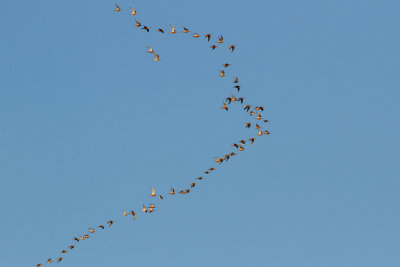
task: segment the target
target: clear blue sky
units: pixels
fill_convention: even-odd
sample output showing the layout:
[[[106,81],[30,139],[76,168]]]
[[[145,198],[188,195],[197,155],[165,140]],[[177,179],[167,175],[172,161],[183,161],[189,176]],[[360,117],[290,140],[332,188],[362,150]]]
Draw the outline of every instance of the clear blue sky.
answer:
[[[63,266],[85,267],[120,266],[259,266],[350,267],[357,266],[400,266],[399,122],[400,70],[399,1],[347,1],[211,1],[118,1],[123,11],[116,15],[112,1],[19,1],[1,0],[0,11],[0,204],[2,213],[0,224],[1,266],[30,266],[56,256],[72,242],[73,237],[111,218],[117,218],[115,225],[84,242],[64,257]],[[270,120],[271,133],[218,171],[189,195],[164,200],[156,212],[148,216],[140,216],[135,223],[120,216],[123,209],[137,209],[153,200],[149,196],[152,185],[159,191],[167,191],[171,185],[181,187],[213,164],[213,157],[230,151],[231,143],[249,135],[243,125],[248,118],[238,107],[226,112],[219,108],[223,99],[232,92],[230,80],[234,74],[239,77],[244,98],[253,105],[265,105],[264,116]],[[175,25],[180,32],[183,26],[200,33],[223,34],[226,41],[238,45],[234,54],[220,48],[212,52],[206,40],[138,30],[128,9],[131,5],[137,9],[139,21],[151,27]],[[226,79],[218,77],[218,71],[226,61],[232,64]],[[160,54],[161,61],[155,63],[146,51],[149,44]]]

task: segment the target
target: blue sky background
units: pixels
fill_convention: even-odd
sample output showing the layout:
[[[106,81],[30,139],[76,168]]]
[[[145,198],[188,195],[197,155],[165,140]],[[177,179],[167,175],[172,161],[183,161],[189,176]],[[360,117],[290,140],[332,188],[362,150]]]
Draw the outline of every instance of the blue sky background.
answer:
[[[122,13],[113,13],[114,1],[19,1],[1,0],[0,11],[0,205],[2,213],[0,224],[1,266],[30,266],[59,255],[59,251],[73,243],[72,238],[112,218],[116,219],[115,225],[80,244],[63,259],[63,266],[283,266],[400,266],[399,149],[400,48],[398,1],[296,1],[292,0],[280,1],[119,1]],[[148,216],[139,215],[134,223],[120,215],[123,209],[139,209],[143,203],[151,203],[150,188],[166,192],[171,185],[181,188],[207,168],[214,166],[213,157],[230,151],[232,143],[250,134],[243,126],[248,116],[237,106],[226,113],[219,108],[223,99],[233,92],[231,80],[235,74],[239,77],[244,98],[251,104],[265,106],[264,116],[269,119],[271,135],[257,139],[255,145],[227,163],[188,195],[163,200],[156,212]],[[131,5],[138,10],[137,19],[150,27],[175,25],[180,32],[183,26],[200,33],[222,34],[228,44],[235,43],[238,49],[232,54],[225,48],[212,51],[204,38],[146,32],[135,28],[132,16],[127,16]],[[149,44],[160,54],[161,61],[155,63],[146,51]],[[218,71],[226,61],[232,64],[225,79],[218,77]]]

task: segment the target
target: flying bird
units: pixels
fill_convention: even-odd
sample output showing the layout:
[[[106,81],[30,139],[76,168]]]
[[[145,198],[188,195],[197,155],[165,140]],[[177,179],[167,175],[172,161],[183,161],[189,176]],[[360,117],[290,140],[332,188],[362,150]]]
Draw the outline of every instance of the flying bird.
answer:
[[[104,225],[99,225],[98,227],[102,229],[104,229]]]
[[[176,34],[176,28],[175,30],[174,26],[170,25],[171,29],[171,33],[170,31],[171,34]]]
[[[136,214],[132,209],[129,214],[133,216],[133,220],[135,220],[135,216]]]
[[[224,104],[221,108],[226,110],[227,112],[228,110],[228,108],[225,102],[222,103]]]
[[[230,66],[232,64],[226,63],[222,65],[224,66],[222,67],[225,67],[226,68]]]
[[[74,236],[73,240],[79,242],[79,239],[75,237]]]
[[[156,197],[154,196],[156,196],[154,188],[152,186],[152,192],[150,196]]]
[[[141,23],[135,19],[135,25],[136,27],[140,27],[141,25]]]
[[[183,27],[184,30],[182,31],[185,33],[189,33],[189,30],[187,28]]]
[[[154,53],[154,59],[152,60],[156,61],[159,61],[160,59],[158,54]]]
[[[160,28],[159,27],[156,31],[163,33],[164,33],[164,30]]]
[[[59,253],[63,253],[63,254],[67,253],[67,250],[63,250]]]
[[[60,258],[57,258],[57,263],[61,262],[63,258],[62,257],[58,257]]]
[[[251,123],[247,122],[249,123],[244,124],[246,125],[246,128],[250,128],[251,127]]]
[[[207,41],[210,41],[211,35],[212,34],[206,34],[203,36],[209,40]]]
[[[232,52],[233,52],[236,46],[234,45],[230,45],[229,48],[231,51]]]
[[[201,177],[197,177],[196,180],[203,180],[204,178],[200,176]]]
[[[251,107],[251,105],[245,105],[244,110],[246,110],[248,113]]]
[[[117,11],[117,12],[121,11],[120,7],[116,4],[115,5],[116,8],[112,11]]]
[[[89,228],[89,233],[95,233],[95,230],[93,228]]]
[[[147,30],[145,31],[149,32],[149,28],[147,26],[143,26],[144,27],[141,29]]]
[[[108,226],[111,227],[114,222],[113,220],[110,220],[106,223],[110,225]]]
[[[52,263],[53,262],[51,258],[50,257],[47,261],[47,263]]]
[[[134,9],[131,7],[130,6],[131,11],[130,15],[136,15],[137,14],[135,9]]]
[[[74,245],[71,245],[68,247],[71,251],[75,246]]]
[[[196,183],[192,182],[191,184],[190,182],[190,187],[193,188],[195,187]]]
[[[264,107],[262,106],[258,106],[254,108],[256,109],[254,110],[259,110],[264,111]]]
[[[251,139],[247,139],[251,142],[251,145],[253,145],[255,140],[255,138],[249,138]]]
[[[222,70],[220,70],[220,72],[219,76],[221,77],[225,77],[225,72]]]
[[[148,212],[146,207],[143,203],[143,206],[142,211],[144,212]]]
[[[219,46],[213,45],[211,46],[212,50],[214,50]]]
[[[239,93],[241,86],[237,85],[236,85],[232,88],[236,88]]]
[[[171,191],[169,193],[170,195],[174,195],[175,193],[175,191],[173,187],[171,187]]]
[[[241,103],[242,104],[243,104],[244,98],[242,97],[238,98],[237,101]]]
[[[192,35],[192,37],[197,38],[201,37],[199,35],[199,34],[196,33]]]
[[[234,77],[234,79],[233,83],[238,83],[238,77]]]
[[[162,195],[159,195],[158,198],[160,199],[164,199]]]
[[[223,40],[223,36],[222,35],[218,37],[218,43],[223,43],[224,41]]]
[[[154,53],[154,51],[152,47],[148,46],[148,51],[146,52],[150,53]]]

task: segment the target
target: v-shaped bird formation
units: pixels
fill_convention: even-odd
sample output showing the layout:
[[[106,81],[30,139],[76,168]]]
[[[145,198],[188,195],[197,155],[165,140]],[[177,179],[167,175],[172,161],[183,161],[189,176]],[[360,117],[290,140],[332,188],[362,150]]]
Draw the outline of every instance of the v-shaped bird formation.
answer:
[[[231,157],[237,156],[240,152],[245,150],[247,145],[253,146],[257,137],[253,136],[246,140],[242,139],[234,143],[230,146],[233,150],[226,154],[220,155],[214,158],[215,166],[207,168],[203,171],[203,175],[193,179],[188,184],[188,188],[175,190],[173,186],[167,191],[161,194],[157,194],[153,186],[151,192],[148,196],[152,198],[154,203],[146,205],[143,204],[139,214],[150,214],[156,211],[157,207],[153,204],[157,201],[161,201],[166,197],[174,197],[178,194],[183,195],[188,195],[196,186],[199,183],[224,163],[228,162]],[[245,98],[241,96],[230,93],[222,102],[221,109],[228,111],[232,107],[233,103],[238,103],[249,116],[249,119],[254,119],[254,122],[246,122],[244,127],[250,129],[254,127],[256,136],[261,136],[271,134],[268,130],[263,129],[264,125],[270,122],[261,115],[264,110],[264,106],[255,106],[245,103]],[[101,231],[111,227],[117,220],[115,219],[110,219],[103,224],[93,227],[88,228],[88,232],[70,239],[73,244],[67,244],[65,248],[60,250],[61,255],[55,257],[47,258],[43,264],[60,263],[64,256],[71,252],[79,243],[93,236],[96,232]],[[183,30],[179,32],[193,38],[200,38],[202,35],[208,43],[212,41],[212,33],[207,33],[201,34],[197,32],[192,33],[188,28],[182,27]],[[135,26],[148,32],[155,31],[163,35],[168,34],[168,30],[159,27],[151,29],[135,19]],[[125,208],[120,216],[125,217],[130,217],[133,223],[138,215],[134,210],[129,209],[129,213]],[[222,47],[225,41],[222,35],[219,35],[216,42],[209,47],[213,50]],[[222,63],[223,69],[219,70],[218,76],[225,79],[228,76],[226,70],[232,65],[229,63]],[[154,56],[153,61],[160,61],[160,55],[156,53],[152,47],[148,46],[147,52]],[[234,75],[232,83],[238,94],[241,90],[238,77]],[[232,53],[236,50],[236,44],[229,44],[226,49]],[[169,34],[173,35],[178,33],[178,30],[172,25],[170,25]],[[137,16],[137,11],[130,6],[128,15]],[[113,11],[117,13],[123,11],[116,3]],[[36,267],[42,266],[42,263],[37,263]]]

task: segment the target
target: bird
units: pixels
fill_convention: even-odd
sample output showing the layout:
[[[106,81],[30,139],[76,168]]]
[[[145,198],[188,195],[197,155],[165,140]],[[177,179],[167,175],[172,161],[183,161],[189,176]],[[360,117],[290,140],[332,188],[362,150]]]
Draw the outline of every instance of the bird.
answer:
[[[214,50],[219,46],[213,45],[211,46],[212,50]]]
[[[217,156],[215,161],[220,164],[223,163],[224,159],[219,157],[218,158]]]
[[[184,30],[182,31],[185,33],[189,33],[189,30],[187,28],[183,27]]]
[[[174,195],[175,193],[175,191],[173,187],[171,187],[171,191],[169,193],[170,195]]]
[[[227,111],[228,111],[228,107],[227,107],[225,102],[222,103],[224,104],[221,108],[226,110]]]
[[[269,120],[264,120],[265,123],[269,122]]]
[[[91,237],[87,234],[85,234],[84,237],[86,239],[90,238]]]
[[[242,97],[240,97],[236,100],[239,102],[242,104],[243,104],[244,98]]]
[[[79,242],[79,239],[75,237],[74,236],[73,240]]]
[[[219,76],[221,77],[225,77],[225,72],[222,70],[220,70],[220,72]]]
[[[230,154],[226,154],[225,156],[224,154],[224,160],[227,161],[229,160],[230,156]]]
[[[233,52],[236,46],[237,45],[230,45],[229,48],[231,51],[232,52]]]
[[[152,197],[156,196],[154,188],[152,186],[152,192],[150,196],[154,196]]]
[[[140,27],[141,25],[141,23],[135,19],[135,25],[136,27]]]
[[[148,51],[146,52],[150,53],[154,53],[154,51],[152,47],[148,46]]]
[[[260,114],[258,113],[256,114],[258,114],[256,118],[257,120],[261,120],[262,118]]]
[[[175,30],[174,26],[170,25],[171,29],[171,33],[170,31],[171,34],[176,34],[176,28]]]
[[[158,198],[160,199],[164,199],[162,195],[159,195]]]
[[[235,143],[231,146],[238,148],[239,148],[239,145]]]
[[[98,227],[102,229],[104,229],[104,225],[99,225]]]
[[[144,27],[141,29],[147,30],[145,31],[149,32],[149,28],[147,26],[143,26]]]
[[[154,54],[154,59],[152,60],[156,61],[160,61],[159,55],[155,53]]]
[[[62,257],[58,257],[60,258],[57,258],[57,263],[61,262],[63,258]]]
[[[95,233],[95,230],[93,228],[89,228],[89,233]]]
[[[209,174],[211,172],[207,171],[202,172],[205,174]]]
[[[51,258],[50,257],[47,261],[47,263],[52,263],[53,262]]]
[[[123,216],[127,216],[127,213],[125,209],[123,212]]]
[[[82,236],[81,234],[80,238],[81,240],[85,240],[85,236]]]
[[[116,4],[115,5],[116,8],[113,10],[118,12],[121,11],[120,7]]]
[[[245,150],[243,146],[240,146],[239,149],[239,151],[244,151]]]
[[[164,30],[160,28],[159,27],[156,31],[163,33],[164,33]]]
[[[255,114],[255,112],[254,111],[250,111],[249,114],[251,116]]]
[[[201,180],[205,179],[201,176],[199,177],[197,177],[196,180]]]
[[[137,14],[135,9],[134,9],[131,7],[130,6],[131,11],[130,15],[136,15]]]
[[[262,136],[263,134],[263,133],[260,129],[257,134],[258,136]]]
[[[246,128],[250,128],[251,127],[251,123],[247,122],[249,123],[244,124],[246,125]]]
[[[233,102],[237,101],[236,97],[232,94],[231,93],[232,97],[232,102]]]
[[[247,142],[244,140],[240,140],[239,142],[243,144],[243,145]]]
[[[258,106],[254,108],[256,109],[254,110],[259,110],[264,111],[264,107],[262,106]]]
[[[236,153],[232,152],[231,151],[230,156],[233,156],[238,155]]]
[[[192,35],[192,37],[197,38],[201,37],[199,35],[199,34],[196,33]]]
[[[227,103],[230,104],[232,100],[232,98],[230,97],[225,98],[225,100],[229,102]]]
[[[211,35],[212,34],[206,34],[203,36],[209,40],[207,41],[210,41]]]
[[[253,145],[255,140],[255,138],[249,138],[251,139],[247,139],[251,142],[251,145]]]
[[[129,214],[133,216],[133,220],[135,220],[135,216],[136,214],[132,209]]]
[[[155,211],[153,207],[152,209],[151,206],[148,211],[150,213],[151,213]]]
[[[246,110],[248,113],[251,107],[251,105],[245,105],[244,110]]]
[[[110,225],[108,226],[111,227],[114,222],[113,220],[110,220],[106,223]]]
[[[260,129],[261,128],[257,123],[255,127],[256,129]]]
[[[241,86],[237,85],[236,85],[232,88],[236,88],[239,93]]]
[[[238,83],[238,77],[234,77],[234,79],[233,83]]]
[[[263,132],[265,133],[263,134],[267,134],[266,135],[271,133],[267,130]]]
[[[222,35],[218,37],[218,43],[223,43],[224,41],[223,40],[223,36]]]
[[[148,212],[146,207],[143,203],[143,206],[142,211],[144,212]]]
[[[222,65],[224,66],[222,67],[225,67],[226,68],[230,66],[232,64],[226,63]]]
[[[193,188],[195,187],[196,183],[192,182],[191,184],[190,182],[190,187]]]
[[[216,169],[214,168],[209,168],[208,170],[210,171],[214,171]]]
[[[43,265],[40,263],[35,265],[37,266],[35,267],[39,267]]]
[[[59,253],[63,253],[63,254],[67,253],[67,250],[63,250]]]
[[[67,248],[72,249],[76,246],[72,245],[71,245]]]

